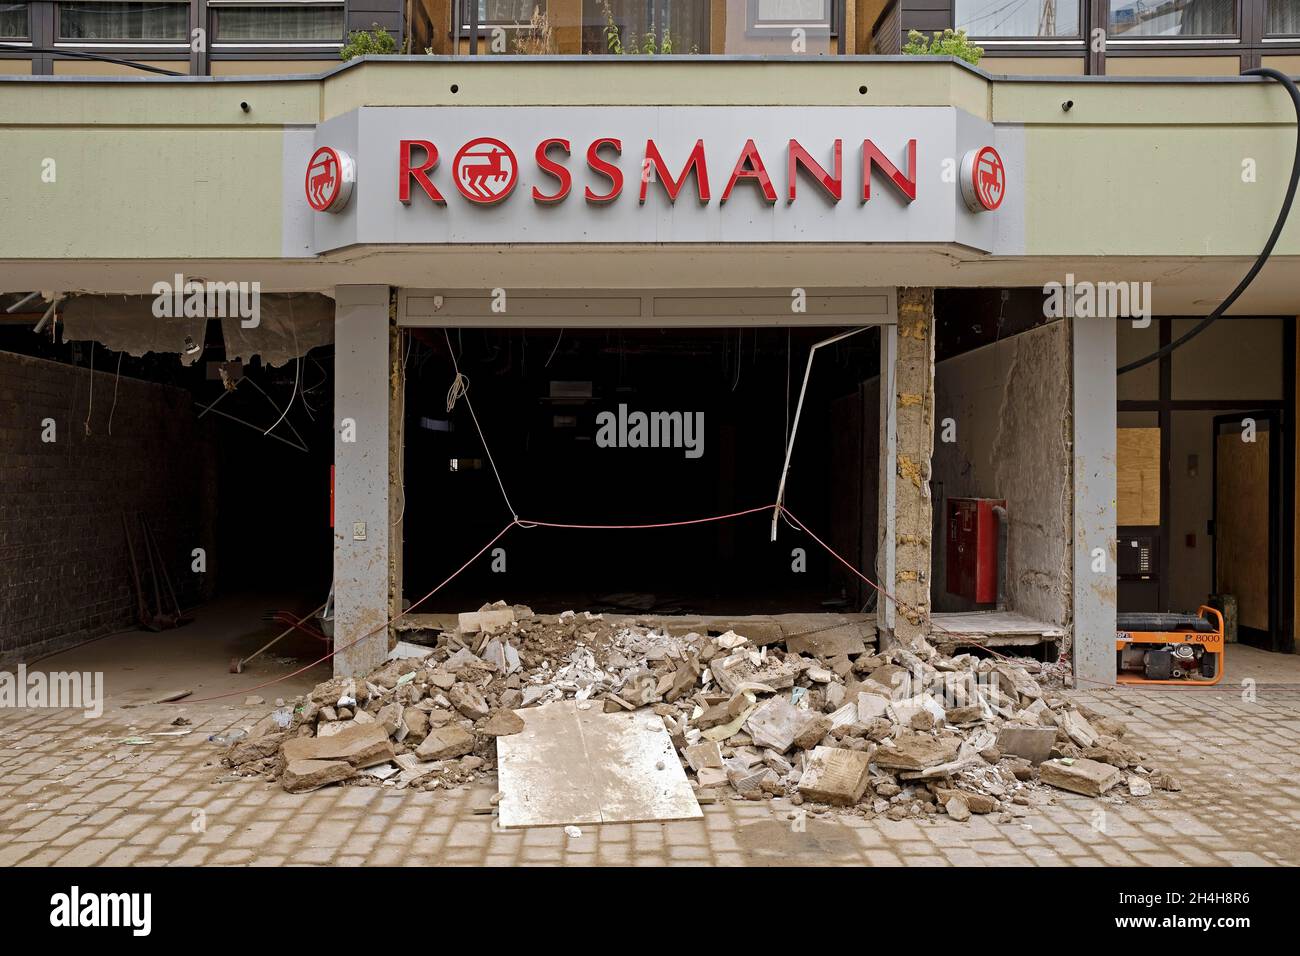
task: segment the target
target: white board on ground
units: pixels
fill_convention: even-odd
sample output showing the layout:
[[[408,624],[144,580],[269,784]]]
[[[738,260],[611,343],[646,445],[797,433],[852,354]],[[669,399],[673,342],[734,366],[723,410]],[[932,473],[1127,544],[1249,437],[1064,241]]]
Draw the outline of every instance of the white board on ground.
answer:
[[[601,701],[587,702],[585,711],[577,701],[563,701],[515,711],[526,725],[521,733],[498,738],[499,820],[504,828],[689,819],[702,814],[661,718],[648,710],[603,714]]]

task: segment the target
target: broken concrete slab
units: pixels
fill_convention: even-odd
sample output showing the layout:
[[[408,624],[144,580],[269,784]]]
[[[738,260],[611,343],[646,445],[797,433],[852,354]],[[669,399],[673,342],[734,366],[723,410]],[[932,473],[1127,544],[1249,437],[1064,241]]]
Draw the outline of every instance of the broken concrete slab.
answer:
[[[859,723],[866,724],[876,718],[885,716],[891,703],[888,698],[875,694],[860,692],[856,697],[857,709],[857,719]]]
[[[710,741],[689,746],[684,750],[684,756],[692,770],[698,772],[705,768],[721,768],[723,764],[719,744],[715,742]]]
[[[394,760],[395,752],[387,733],[378,722],[366,725],[353,725],[336,734],[326,737],[301,737],[288,740],[283,744],[283,753],[286,760],[345,761],[352,766],[362,768]]]
[[[912,732],[904,732],[891,741],[885,741],[876,752],[874,760],[877,767],[896,770],[921,771],[952,761],[957,755],[960,745],[959,739],[949,737],[938,737]]]
[[[283,789],[291,793],[305,793],[349,779],[357,773],[357,769],[346,761],[334,760],[297,759],[289,761],[279,780]]]
[[[525,726],[524,720],[511,710],[503,710],[495,711],[480,729],[484,735],[494,737],[502,737],[522,732]]]
[[[1066,758],[1044,761],[1039,768],[1040,781],[1058,788],[1093,797],[1102,795],[1121,781],[1122,773],[1116,767],[1085,758],[1071,759]]]
[[[458,615],[458,628],[462,635],[474,634],[483,631],[491,633],[508,628],[516,620],[514,607],[493,607],[475,612],[463,612]]]
[[[447,695],[453,707],[466,717],[472,720],[478,720],[489,716],[490,708],[481,692],[473,685],[461,682],[454,685]]]
[[[793,745],[795,737],[818,715],[796,709],[785,697],[775,696],[759,705],[744,724],[756,746],[770,749],[783,754]]]
[[[662,718],[645,712],[606,714],[584,701],[562,701],[520,711],[525,723],[525,732],[497,739],[500,800],[500,822],[503,827],[546,826],[607,822],[640,822],[696,818],[702,814]]]
[[[1063,729],[1074,743],[1081,747],[1087,748],[1095,745],[1099,736],[1097,732],[1083,715],[1073,711],[1065,710],[1058,713],[1059,726]]]
[[[416,756],[423,761],[452,759],[470,753],[476,744],[476,736],[460,726],[452,724],[431,731],[416,750]]]
[[[847,806],[855,805],[860,801],[869,783],[869,766],[871,761],[869,753],[832,747],[817,746],[808,758],[798,785],[799,792],[807,799],[816,802]]]
[[[1036,727],[1005,725],[999,730],[996,747],[1003,754],[1022,757],[1037,765],[1049,758],[1057,735],[1057,729],[1053,727]]]
[[[849,623],[835,628],[813,633],[792,635],[785,638],[786,648],[793,654],[805,654],[826,659],[844,656],[857,656],[867,653],[867,648],[858,625]]]

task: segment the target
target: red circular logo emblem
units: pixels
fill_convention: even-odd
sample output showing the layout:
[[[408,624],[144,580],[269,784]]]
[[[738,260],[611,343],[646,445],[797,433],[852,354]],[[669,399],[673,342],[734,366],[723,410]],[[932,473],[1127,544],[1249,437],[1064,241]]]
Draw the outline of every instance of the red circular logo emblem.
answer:
[[[468,199],[479,204],[492,204],[504,199],[515,187],[518,176],[518,163],[515,155],[505,143],[491,137],[479,137],[465,144],[456,154],[452,168],[453,179],[457,188]]]
[[[343,151],[323,146],[313,153],[309,161],[305,179],[305,191],[308,202],[314,210],[321,212],[338,212],[348,203],[355,180],[355,168],[351,157]]]
[[[971,173],[973,190],[980,204],[987,210],[995,210],[1000,206],[1006,191],[1006,176],[1004,164],[1000,156],[993,147],[986,146],[976,152]]]

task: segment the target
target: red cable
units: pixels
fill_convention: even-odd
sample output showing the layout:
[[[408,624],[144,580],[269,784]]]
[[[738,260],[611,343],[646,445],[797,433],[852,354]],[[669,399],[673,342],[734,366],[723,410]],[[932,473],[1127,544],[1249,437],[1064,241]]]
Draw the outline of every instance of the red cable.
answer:
[[[186,698],[189,703],[206,702],[226,698],[273,685],[298,675],[348,649],[386,628],[414,610],[461,573],[518,523],[516,519],[506,526],[475,554],[451,575],[425,595],[395,616],[347,644],[336,648],[320,658],[288,674],[267,681],[242,690],[198,698]]]
[[[294,677],[373,636],[412,612],[453,580],[515,526],[526,528],[541,527],[578,530],[632,530],[677,527],[710,523],[741,517],[775,508],[787,516],[829,554],[883,596],[900,608],[920,612],[931,627],[958,640],[960,636],[935,623],[928,610],[920,610],[902,602],[860,571],[821,539],[783,505],[766,505],[726,514],[673,522],[638,524],[576,524],[525,520],[517,518],[508,524],[485,545],[446,579],[398,614],[347,644],[334,649],[322,657],[290,673],[238,691],[198,698],[187,698],[190,703],[208,702],[248,693]],[[979,648],[1003,660],[1011,658],[970,639],[963,639],[962,643]],[[1105,686],[1100,682],[1087,681],[1075,675],[1074,679]]]

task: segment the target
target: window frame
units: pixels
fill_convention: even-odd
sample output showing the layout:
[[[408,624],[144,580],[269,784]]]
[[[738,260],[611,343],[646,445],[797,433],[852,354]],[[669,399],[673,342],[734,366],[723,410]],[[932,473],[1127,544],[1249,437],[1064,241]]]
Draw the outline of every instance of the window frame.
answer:
[[[478,28],[481,32],[493,29],[516,30],[530,27],[531,15],[529,20],[485,19],[479,19]],[[459,9],[462,15],[461,29],[463,37],[469,37],[471,28],[468,13],[471,5],[476,5],[476,0],[453,0],[453,5]],[[532,0],[534,6],[539,7],[544,15],[548,12],[548,0]]]
[[[339,51],[346,42],[349,29],[347,18],[347,6],[345,0],[207,0],[207,28],[210,39],[209,49],[213,51],[265,51],[269,50],[292,51]],[[340,8],[343,12],[342,33],[337,41],[297,39],[259,40],[242,40],[222,41],[217,28],[219,10],[226,8],[281,7],[286,6],[306,6]]]
[[[1088,0],[1075,0],[1078,16],[1078,30],[1077,34],[1051,36],[1013,35],[985,35],[967,31],[968,40],[983,47],[998,45],[1039,48],[1044,47],[1082,47],[1085,43],[1087,8]],[[957,22],[956,0],[953,0],[951,7],[953,30],[965,29]]]
[[[1112,34],[1111,27],[1114,0],[1106,0],[1104,7],[1104,25],[1107,48],[1116,47],[1228,46],[1243,46],[1246,11],[1245,6],[1246,0],[1234,0],[1235,14],[1235,34],[1191,35],[1172,37],[1143,37],[1139,36],[1127,37],[1121,34]]]
[[[1300,44],[1300,24],[1295,31],[1288,33],[1269,33],[1267,29],[1268,5],[1268,0],[1261,0],[1260,7],[1260,43],[1276,43],[1288,45],[1295,45]]]
[[[785,37],[794,29],[804,29],[809,37],[824,38],[834,38],[839,36],[837,11],[842,4],[840,0],[822,0],[825,15],[818,20],[804,21],[790,20],[772,21],[759,19],[759,0],[747,0],[746,9],[746,26],[745,35],[749,38],[762,38]]]
[[[26,30],[22,35],[7,36],[0,33],[0,40],[12,44],[25,42],[29,46],[33,38],[32,35],[32,3],[28,0],[18,0],[14,5],[22,6],[26,12]]]
[[[61,34],[63,7],[73,5],[88,5],[85,0],[53,0],[52,9],[53,47],[73,49],[118,49],[176,51],[190,51],[193,28],[192,5],[186,0],[115,0],[123,3],[140,2],[172,5],[185,8],[186,22],[183,38],[164,40],[141,38],[101,38],[89,39],[63,38]]]

